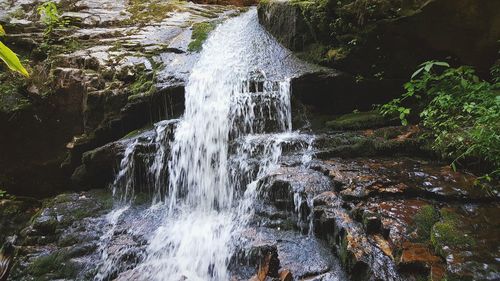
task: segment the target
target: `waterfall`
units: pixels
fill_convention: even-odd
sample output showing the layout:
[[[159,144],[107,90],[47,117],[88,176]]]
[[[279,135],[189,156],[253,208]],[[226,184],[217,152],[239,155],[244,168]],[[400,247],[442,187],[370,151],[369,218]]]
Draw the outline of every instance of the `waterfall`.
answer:
[[[227,21],[216,28],[205,43],[199,59],[193,69],[186,86],[185,112],[175,127],[171,140],[165,132],[170,123],[156,124],[155,135],[150,141],[156,148],[156,153],[149,163],[149,175],[153,179],[147,182],[153,190],[154,198],[152,208],[161,209],[162,213],[158,226],[150,238],[142,260],[132,271],[135,280],[232,280],[228,268],[240,230],[245,228],[252,215],[252,204],[257,195],[257,181],[275,168],[282,153],[283,145],[295,143],[304,148],[310,147],[311,141],[309,137],[291,131],[290,79],[300,68],[291,54],[266,33],[258,23],[255,8],[246,13]],[[133,184],[121,181],[133,172],[132,155],[138,143],[132,142],[128,147],[115,183],[126,197],[133,195]],[[112,217],[115,223],[119,214]],[[101,272],[99,276],[107,276]]]

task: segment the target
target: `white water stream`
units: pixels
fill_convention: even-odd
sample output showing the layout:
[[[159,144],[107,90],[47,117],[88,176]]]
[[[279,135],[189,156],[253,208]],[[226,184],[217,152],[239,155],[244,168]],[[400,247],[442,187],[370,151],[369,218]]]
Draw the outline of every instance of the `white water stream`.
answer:
[[[228,20],[212,32],[204,47],[187,83],[185,113],[176,125],[173,140],[169,143],[167,130],[171,123],[165,122],[156,125],[156,137],[150,141],[156,145],[156,155],[149,165],[150,184],[154,195],[152,210],[158,209],[162,210],[156,230],[151,236],[143,259],[133,270],[134,280],[172,280],[213,281],[232,280],[228,268],[240,230],[244,229],[252,215],[252,204],[257,195],[257,181],[275,168],[282,153],[282,144],[296,142],[307,148],[311,144],[310,138],[291,131],[290,78],[297,69],[296,60],[261,28],[257,20],[256,11],[253,9],[242,16]],[[114,185],[117,193],[126,201],[135,194],[133,154],[137,141],[128,146]],[[104,245],[103,250],[104,264],[95,280],[102,280],[107,274],[115,261],[109,259]],[[116,224],[124,206],[109,216],[111,225]],[[306,153],[303,161],[309,161]],[[102,241],[108,240],[109,232]]]

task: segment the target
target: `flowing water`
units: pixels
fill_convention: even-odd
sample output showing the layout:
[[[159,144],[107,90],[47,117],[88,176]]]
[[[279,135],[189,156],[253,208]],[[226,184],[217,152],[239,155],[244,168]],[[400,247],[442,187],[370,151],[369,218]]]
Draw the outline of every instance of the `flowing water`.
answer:
[[[241,16],[227,21],[216,29],[205,43],[199,59],[190,76],[186,88],[185,112],[181,120],[161,122],[155,126],[155,134],[148,140],[155,150],[154,157],[146,161],[147,175],[140,184],[136,182],[137,169],[134,158],[134,152],[138,144],[137,140],[128,145],[113,187],[115,195],[122,203],[108,216],[112,230],[139,186],[147,185],[153,196],[153,205],[143,216],[153,215],[157,221],[154,232],[149,237],[145,251],[138,265],[131,270],[135,280],[230,280],[229,263],[234,253],[240,232],[246,227],[252,216],[252,205],[258,193],[257,181],[276,168],[284,147],[294,147],[310,151],[312,137],[291,131],[290,79],[301,67],[291,54],[272,39],[258,24],[256,11],[253,9]],[[103,263],[95,280],[104,280],[117,260],[110,258],[106,246],[110,236],[109,231],[101,240]],[[304,153],[303,162],[310,160],[310,153]]]

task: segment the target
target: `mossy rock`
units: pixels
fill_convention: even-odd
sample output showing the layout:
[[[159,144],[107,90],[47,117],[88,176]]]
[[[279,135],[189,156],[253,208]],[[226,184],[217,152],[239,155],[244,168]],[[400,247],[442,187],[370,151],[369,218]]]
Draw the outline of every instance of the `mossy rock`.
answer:
[[[381,127],[389,124],[391,122],[376,111],[371,111],[367,112],[356,112],[348,114],[343,115],[331,121],[326,122],[326,126],[331,129],[336,130],[355,130]]]
[[[60,250],[44,256],[39,257],[33,261],[27,269],[27,272],[34,277],[40,278],[39,280],[47,280],[61,278],[75,278],[77,271],[75,264],[71,261],[71,257],[67,251],[63,250]]]
[[[445,247],[456,249],[464,249],[474,245],[475,243],[474,239],[468,234],[463,232],[460,221],[458,215],[447,209],[445,207],[440,211],[442,219],[433,225],[430,235],[430,240],[432,245],[435,249],[435,252],[445,258],[447,257],[443,250]]]
[[[26,96],[22,94],[23,90],[26,85],[25,80],[5,70],[6,72],[1,74],[0,75],[0,112],[8,113],[12,113],[28,108],[31,104],[30,100]],[[5,68],[0,66],[0,71],[4,71],[2,68]]]
[[[170,12],[178,11],[182,10],[183,2],[179,1],[143,0],[130,0],[128,4],[127,10],[131,15],[130,19],[127,20],[123,23],[128,24],[144,24],[152,22],[160,22],[166,18],[167,18]]]
[[[205,42],[208,37],[209,33],[214,30],[216,26],[216,22],[201,22],[199,23],[195,23],[193,26],[192,37],[192,41],[188,46],[188,50],[191,52],[198,52],[202,50],[203,43]]]
[[[431,232],[433,226],[439,221],[439,212],[431,205],[426,205],[421,207],[417,212],[413,218],[415,223],[415,225],[419,239],[425,241],[429,241]]]

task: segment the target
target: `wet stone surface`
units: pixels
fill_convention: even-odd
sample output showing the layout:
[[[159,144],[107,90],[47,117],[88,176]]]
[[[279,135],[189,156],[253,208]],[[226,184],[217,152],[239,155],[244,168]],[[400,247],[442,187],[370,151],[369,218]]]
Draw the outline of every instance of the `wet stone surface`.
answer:
[[[261,181],[262,202],[258,204],[257,213],[262,219],[260,224],[275,229],[292,229],[307,234],[312,226],[316,236],[327,242],[329,249],[336,253],[352,280],[371,280],[376,277],[385,280],[412,280],[416,278],[431,278],[436,281],[445,278],[457,278],[461,280],[495,280],[500,277],[497,261],[499,257],[498,246],[498,226],[493,216],[499,209],[498,194],[473,185],[476,178],[472,175],[452,171],[448,166],[414,158],[379,158],[330,158],[326,160],[314,160],[306,167],[283,166]],[[292,196],[298,192],[304,198],[311,198],[306,205]],[[309,223],[311,217],[314,223]]]

